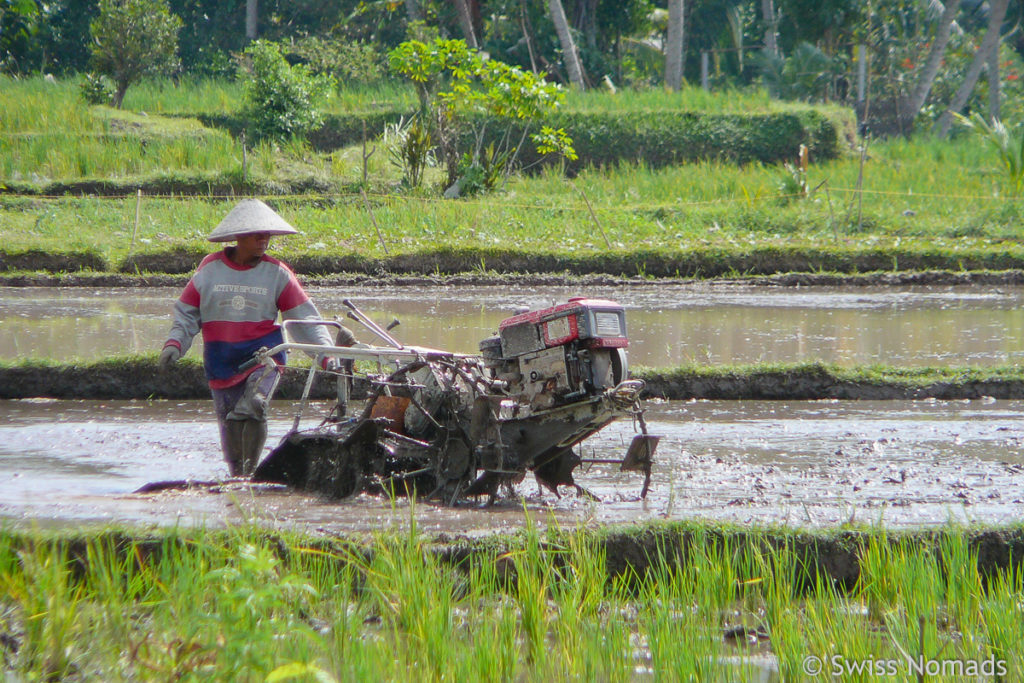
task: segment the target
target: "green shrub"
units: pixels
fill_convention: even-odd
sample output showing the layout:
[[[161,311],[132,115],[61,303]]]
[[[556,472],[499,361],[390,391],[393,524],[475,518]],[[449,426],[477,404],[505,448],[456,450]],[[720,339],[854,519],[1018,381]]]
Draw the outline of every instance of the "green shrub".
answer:
[[[85,73],[79,86],[79,91],[82,98],[88,103],[94,105],[110,105],[114,94],[114,89],[112,84],[106,76],[92,73]]]
[[[276,43],[258,40],[245,50],[245,54],[251,61],[251,69],[243,69],[240,75],[243,79],[245,105],[242,116],[250,123],[250,132],[258,138],[270,138],[282,140],[297,135],[303,135],[312,128],[321,124],[323,118],[318,105],[333,87],[333,79],[327,76],[315,75],[304,65],[290,66]]]
[[[289,53],[303,60],[313,72],[333,77],[340,85],[365,84],[376,83],[386,76],[383,57],[379,53],[374,45],[357,41],[353,42],[312,36],[301,39],[289,46]]]

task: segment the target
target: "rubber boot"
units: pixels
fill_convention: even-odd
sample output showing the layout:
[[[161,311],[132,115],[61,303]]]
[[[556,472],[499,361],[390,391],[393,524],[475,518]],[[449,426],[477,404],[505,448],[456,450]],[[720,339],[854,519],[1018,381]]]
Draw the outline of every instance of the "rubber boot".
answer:
[[[229,474],[233,477],[243,476],[244,430],[246,421],[240,420],[223,420],[220,424],[222,451],[229,470]]]
[[[242,476],[251,477],[258,463],[267,438],[268,429],[266,421],[253,419],[248,419],[239,423],[245,426],[242,432]]]

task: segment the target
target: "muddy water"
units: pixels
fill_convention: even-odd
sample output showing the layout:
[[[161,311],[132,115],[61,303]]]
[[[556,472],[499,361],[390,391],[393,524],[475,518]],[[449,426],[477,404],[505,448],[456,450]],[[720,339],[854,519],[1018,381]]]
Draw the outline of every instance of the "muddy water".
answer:
[[[424,531],[477,535],[522,525],[524,506],[541,523],[554,519],[564,524],[700,518],[748,523],[817,526],[884,521],[888,526],[939,525],[951,520],[1000,524],[1018,520],[1024,497],[1024,402],[978,400],[957,402],[697,402],[652,404],[648,414],[651,431],[663,435],[657,454],[653,485],[646,502],[640,499],[641,476],[606,465],[591,465],[577,475],[578,482],[602,499],[600,504],[567,492],[561,499],[541,494],[529,476],[517,489],[519,498],[504,500],[493,508],[418,506],[415,513]],[[202,524],[213,526],[252,518],[269,525],[328,532],[365,531],[409,520],[409,504],[365,495],[343,503],[328,503],[277,487],[254,487],[229,482],[217,487],[143,495],[131,493],[150,481],[184,479],[215,481],[224,476],[208,402],[76,402],[25,400],[0,402],[0,517],[16,525],[74,525],[115,522],[147,525]],[[629,423],[617,423],[586,443],[583,456],[598,459],[619,457],[633,432]],[[270,443],[275,443],[289,429],[295,405],[278,402],[273,408]]]
[[[937,365],[979,365],[1008,364],[1024,360],[1024,287],[785,288],[672,284],[582,289],[549,286],[531,291],[501,287],[309,288],[325,317],[344,316],[343,298],[350,298],[383,325],[398,317],[402,324],[392,333],[404,342],[465,352],[476,352],[479,340],[495,332],[500,321],[515,312],[517,306],[543,307],[575,295],[614,298],[627,307],[631,363],[662,367],[687,362],[715,364],[817,360],[842,364]],[[152,352],[162,344],[168,331],[170,308],[179,291],[170,289],[0,288],[0,359],[34,357],[95,359],[127,353]],[[351,322],[363,340],[370,341],[370,335]]]

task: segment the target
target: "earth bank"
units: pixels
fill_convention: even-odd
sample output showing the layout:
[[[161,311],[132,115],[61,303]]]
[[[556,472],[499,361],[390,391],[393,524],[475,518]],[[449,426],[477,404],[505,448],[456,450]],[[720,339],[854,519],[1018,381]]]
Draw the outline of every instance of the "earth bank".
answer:
[[[1024,564],[1024,527],[966,529],[951,527],[935,531],[886,532],[881,529],[850,529],[813,533],[789,529],[743,529],[729,526],[683,522],[666,522],[563,533],[583,533],[606,560],[607,577],[644,581],[659,562],[666,562],[669,567],[685,567],[691,549],[723,545],[739,556],[748,546],[769,554],[784,548],[792,549],[805,573],[810,588],[817,577],[828,578],[830,584],[845,591],[854,590],[860,574],[860,554],[872,538],[882,537],[887,543],[903,543],[928,550],[941,560],[943,540],[951,536],[965,537],[971,553],[975,555],[979,572],[984,577]],[[32,549],[45,542],[66,550],[74,572],[84,575],[89,562],[89,545],[103,545],[133,561],[159,563],[161,555],[172,549],[179,553],[193,545],[186,534],[155,535],[140,530],[120,529],[81,534],[59,534],[41,538],[38,533],[10,533],[11,546]],[[472,539],[442,535],[429,540],[423,548],[454,568],[468,569],[475,559],[494,562],[503,580],[514,580],[517,560],[525,542],[521,535]],[[265,535],[283,561],[297,548],[312,549],[342,565],[355,555],[367,557],[375,552],[373,539],[354,535],[347,537],[309,537],[254,531]],[[565,552],[557,540],[543,543],[542,550],[556,553]],[[223,540],[230,546],[232,531],[226,531]]]
[[[836,277],[848,277],[875,284],[929,284],[997,281],[1008,283],[1024,283],[1024,256],[1008,249],[982,249],[960,252],[883,247],[860,248],[764,247],[741,251],[714,249],[612,251],[586,255],[570,255],[554,253],[530,253],[504,248],[429,249],[382,258],[372,258],[356,254],[301,254],[284,257],[296,274],[309,277],[348,276],[384,279],[406,276],[447,277],[469,274],[494,280],[525,273],[548,277],[608,276],[622,278],[689,278],[700,279],[769,276],[776,285],[827,284]],[[130,255],[117,264],[93,251],[52,253],[36,250],[9,252],[0,249],[0,274],[8,281],[26,277],[25,273],[35,273],[34,277],[57,276],[67,279],[69,273],[90,277],[133,274],[124,281],[128,282],[141,276],[190,274],[209,250],[180,248]]]
[[[804,364],[792,366],[750,366],[743,368],[720,368],[637,369],[631,374],[647,383],[645,398],[672,400],[709,399],[731,400],[750,399],[808,400],[825,399],[973,399],[987,397],[1002,399],[1024,399],[1024,372],[1001,376],[984,375],[974,369],[917,371],[907,377],[897,369],[859,379],[851,371],[820,364]],[[200,399],[209,397],[209,391],[200,362],[187,358],[168,370],[158,369],[155,355],[82,364],[30,361],[0,367],[0,399],[25,399],[30,398],[122,400],[139,399]],[[285,373],[276,395],[280,399],[300,399],[305,380],[306,372]],[[334,385],[322,375],[311,390],[312,398],[327,399],[335,394]],[[355,399],[365,395],[366,385],[357,381]]]

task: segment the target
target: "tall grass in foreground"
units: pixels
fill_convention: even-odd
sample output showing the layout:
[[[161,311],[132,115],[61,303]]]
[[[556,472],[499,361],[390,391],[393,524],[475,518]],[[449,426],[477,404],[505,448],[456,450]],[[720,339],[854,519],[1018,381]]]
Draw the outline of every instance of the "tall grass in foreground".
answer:
[[[788,541],[772,544],[767,532],[733,535],[705,530],[690,531],[652,555],[648,571],[609,576],[605,544],[590,532],[531,528],[501,549],[479,548],[456,564],[435,551],[413,529],[382,532],[369,541],[331,544],[298,537],[272,538],[260,530],[166,532],[158,538],[132,540],[120,534],[96,534],[74,542],[0,534],[0,671],[23,679],[128,680],[590,680],[729,681],[763,679],[765,658],[774,659],[784,680],[808,680],[808,657],[841,680],[872,680],[876,666],[896,667],[899,680],[916,679],[916,666],[924,666],[931,681],[964,680],[964,668],[986,661],[1007,671],[1004,680],[1015,680],[1024,664],[1019,628],[1024,587],[1019,565],[983,578],[962,532],[949,528],[939,546],[870,534],[860,543],[861,582],[848,593],[814,569],[814,561]]]

